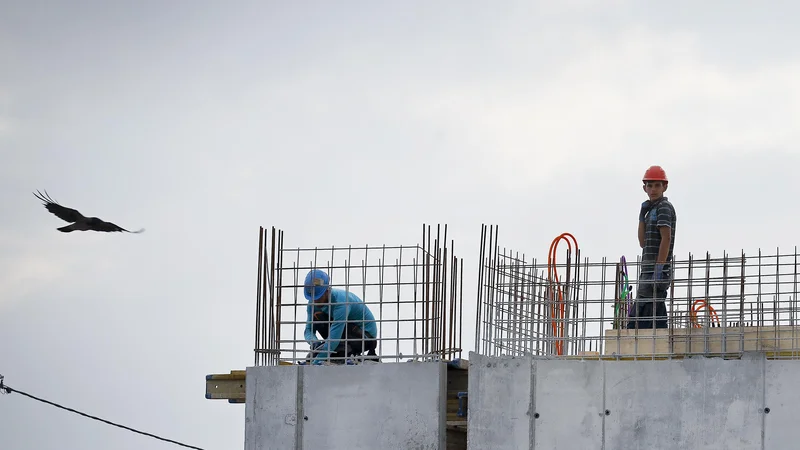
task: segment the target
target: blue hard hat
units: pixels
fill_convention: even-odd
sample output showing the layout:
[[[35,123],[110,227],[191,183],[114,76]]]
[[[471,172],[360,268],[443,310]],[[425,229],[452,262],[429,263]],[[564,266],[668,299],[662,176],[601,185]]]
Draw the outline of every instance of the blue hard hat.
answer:
[[[304,286],[304,295],[307,301],[315,301],[321,297],[329,287],[330,282],[328,274],[324,270],[315,269],[308,272],[305,279]]]

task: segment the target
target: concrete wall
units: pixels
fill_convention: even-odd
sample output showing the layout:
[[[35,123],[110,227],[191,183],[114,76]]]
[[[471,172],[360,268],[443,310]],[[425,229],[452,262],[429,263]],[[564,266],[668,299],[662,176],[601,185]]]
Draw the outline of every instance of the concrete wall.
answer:
[[[616,449],[777,449],[800,448],[796,441],[796,420],[800,415],[800,361],[767,361],[761,353],[749,355],[741,360],[699,358],[658,361],[571,361],[525,358],[492,358],[470,353],[468,443],[469,449]]]
[[[267,366],[246,368],[245,450],[288,449],[344,449],[351,450],[384,448],[418,450],[444,449],[446,410],[446,364],[430,362],[349,366]]]

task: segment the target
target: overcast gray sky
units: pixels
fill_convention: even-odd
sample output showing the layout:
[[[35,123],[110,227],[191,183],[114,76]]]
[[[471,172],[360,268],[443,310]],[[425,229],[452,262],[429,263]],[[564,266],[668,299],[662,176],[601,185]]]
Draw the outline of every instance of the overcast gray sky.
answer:
[[[594,259],[638,254],[635,219],[644,196],[639,183],[646,166],[661,163],[672,180],[667,194],[678,211],[677,256],[796,246],[797,169],[800,165],[800,64],[797,2],[691,1],[655,2],[612,1],[396,2],[184,2],[6,1],[0,3],[0,205],[0,372],[11,386],[104,418],[211,450],[243,448],[245,406],[204,399],[204,375],[248,367],[252,360],[258,226],[277,226],[286,231],[286,246],[313,246],[417,243],[422,223],[446,223],[466,266],[467,318],[473,320],[480,223],[501,225],[501,244],[545,259],[551,240],[566,230],[576,235],[584,256]],[[14,395],[0,397],[0,447],[4,449],[166,449],[175,447]],[[58,233],[61,225],[30,192],[45,188],[61,203],[132,229],[146,227],[144,235]],[[465,325],[467,344],[472,343],[472,326]]]

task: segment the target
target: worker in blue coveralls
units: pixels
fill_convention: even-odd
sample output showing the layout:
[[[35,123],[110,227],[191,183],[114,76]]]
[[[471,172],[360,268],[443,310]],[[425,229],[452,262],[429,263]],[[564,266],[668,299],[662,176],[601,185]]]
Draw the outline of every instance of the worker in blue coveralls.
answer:
[[[330,287],[330,278],[324,270],[314,269],[307,274],[304,284],[304,296],[308,302],[307,311],[307,318],[304,337],[311,347],[311,353],[314,357],[312,364],[318,365],[329,358],[344,358],[361,355],[366,351],[368,359],[379,361],[375,351],[377,347],[377,326],[373,315],[365,303],[354,293]],[[317,332],[323,340],[317,339]]]
[[[642,203],[639,215],[638,238],[642,253],[641,272],[635,305],[627,325],[628,329],[642,329],[667,328],[667,310],[665,304],[672,274],[673,249],[674,249],[676,226],[676,213],[674,207],[663,194],[667,190],[668,180],[665,171],[659,166],[650,166],[643,176],[643,189],[650,198]]]

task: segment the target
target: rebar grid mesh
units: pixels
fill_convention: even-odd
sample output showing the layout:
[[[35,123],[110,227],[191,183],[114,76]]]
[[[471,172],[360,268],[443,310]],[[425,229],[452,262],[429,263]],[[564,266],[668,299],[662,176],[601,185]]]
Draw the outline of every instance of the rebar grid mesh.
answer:
[[[484,227],[481,238],[481,251],[476,328],[476,351],[487,356],[510,355],[543,355],[555,357],[571,357],[662,358],[695,355],[740,357],[744,351],[765,351],[772,358],[794,358],[800,356],[800,332],[798,328],[798,250],[788,253],[783,252],[732,255],[696,257],[692,255],[672,262],[673,273],[666,300],[668,327],[659,329],[627,329],[628,315],[638,289],[640,265],[639,256],[630,262],[623,256],[618,259],[593,262],[580,257],[580,249],[571,244],[561,256],[551,247],[550,261],[543,263],[507,249],[500,250],[497,240],[497,227]],[[558,236],[554,242],[567,239],[570,235]]]
[[[450,360],[461,357],[462,293],[463,261],[453,255],[453,241],[447,246],[447,226],[438,225],[433,231],[430,225],[423,225],[422,244],[390,246],[364,246],[296,248],[284,248],[284,234],[281,230],[259,228],[259,257],[256,325],[255,365],[309,363],[309,345],[304,338],[308,303],[303,294],[304,277],[312,269],[323,269],[330,277],[330,287],[356,294],[369,308],[377,324],[377,353],[382,363],[421,358]],[[328,356],[324,362],[338,364],[363,361],[359,358]],[[343,344],[364,344],[363,340],[351,342],[342,337]],[[334,323],[332,316],[326,323]]]

